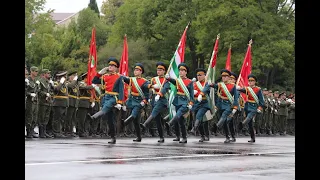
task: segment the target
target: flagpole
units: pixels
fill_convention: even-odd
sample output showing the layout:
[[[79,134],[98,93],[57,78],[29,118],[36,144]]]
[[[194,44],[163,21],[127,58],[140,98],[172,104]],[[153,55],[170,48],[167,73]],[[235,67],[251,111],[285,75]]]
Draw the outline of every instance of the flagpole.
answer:
[[[174,60],[174,58],[172,58],[170,62],[169,66],[165,75],[169,74],[171,68]],[[165,81],[163,81],[160,86],[159,93],[162,89],[163,85]],[[189,21],[185,29],[186,30],[189,26],[191,22],[192,21]]]
[[[244,63],[246,62],[244,62],[241,69],[239,76],[237,81],[236,86],[238,86],[240,80],[243,67],[245,64]],[[252,42],[252,38],[249,42],[248,46],[251,46]],[[246,55],[247,57],[247,54]],[[245,58],[246,60],[246,57]]]
[[[208,68],[207,73],[205,77],[205,84],[207,82],[208,76],[210,73],[209,72],[212,67],[211,66],[212,62],[214,58],[214,56],[216,52],[215,52],[213,48],[214,53],[212,54]],[[220,37],[220,32],[217,36],[216,40],[218,40]]]

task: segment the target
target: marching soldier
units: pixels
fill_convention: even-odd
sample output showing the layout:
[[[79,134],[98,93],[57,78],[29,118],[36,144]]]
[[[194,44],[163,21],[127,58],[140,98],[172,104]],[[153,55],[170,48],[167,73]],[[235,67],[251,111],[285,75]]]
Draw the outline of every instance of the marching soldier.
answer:
[[[115,115],[113,111],[114,107],[120,110],[122,106],[123,96],[124,91],[123,90],[123,82],[122,77],[118,72],[117,74],[117,70],[119,66],[119,62],[116,58],[112,57],[111,56],[108,60],[108,64],[109,66],[104,68],[98,72],[92,81],[93,84],[101,84],[101,80],[99,79],[102,79],[104,84],[105,94],[102,100],[102,109],[93,115],[88,114],[91,119],[94,120],[98,120],[101,116],[103,120],[104,119],[107,118],[110,131],[111,141],[107,142],[113,144],[117,143],[116,142],[115,133]],[[106,74],[104,74],[108,71],[110,71]]]
[[[207,98],[209,98],[209,93],[204,97],[200,100],[201,99],[197,99],[198,97],[201,93],[205,85],[205,82],[206,70],[202,68],[198,68],[197,70],[196,68],[197,81],[193,83],[194,85],[194,96],[195,102],[191,110],[192,112],[193,110],[196,119],[194,125],[193,129],[190,131],[196,135],[197,131],[198,127],[201,135],[201,139],[199,141],[199,142],[208,141],[210,140],[209,133],[209,123],[208,119],[204,119],[205,114],[211,109]]]
[[[206,85],[202,92],[198,97],[198,100],[202,99],[202,98],[205,94],[210,92],[210,88],[214,88],[217,89],[218,98],[219,104],[218,102],[218,106],[220,117],[219,121],[217,125],[219,127],[223,126],[226,138],[227,139],[223,142],[225,143],[229,143],[230,142],[230,138],[229,134],[228,125],[237,110],[239,105],[238,100],[239,93],[237,92],[235,84],[231,83],[230,83],[229,79],[231,75],[230,71],[226,69],[222,69],[221,72],[222,82],[217,83],[207,84]],[[231,142],[235,142],[236,140],[233,132],[231,135],[233,136]]]
[[[274,105],[274,99],[272,90],[269,90],[268,93],[267,100],[267,104],[268,108],[266,118],[266,134],[271,135],[272,133],[271,128],[272,130],[272,125],[274,110],[275,110]]]
[[[90,90],[94,87],[91,85],[87,85],[87,73],[85,73],[80,76],[80,78],[81,80],[79,84],[79,98],[78,109],[76,115],[76,121],[78,124],[78,129],[77,130],[79,134],[79,137],[88,137],[89,134],[86,132],[85,128],[85,124],[87,116],[88,111],[91,105],[92,108],[95,104],[93,101],[91,104],[91,92]]]
[[[160,139],[158,142],[163,143],[164,141],[163,129],[161,113],[165,111],[168,107],[168,96],[167,92],[169,91],[170,87],[170,86],[169,82],[165,79],[164,75],[166,71],[166,67],[164,63],[159,61],[156,65],[157,70],[157,74],[158,76],[152,78],[151,80],[151,84],[153,88],[153,93],[151,97],[151,104],[153,109],[152,110],[151,114],[145,122],[140,124],[142,129],[146,129],[146,128],[149,122],[150,123],[152,119],[156,119],[157,127]],[[161,91],[160,89],[161,86]]]
[[[247,96],[247,101],[244,108],[245,113],[246,117],[244,121],[239,125],[242,126],[242,127],[247,124],[249,125],[249,130],[251,138],[252,139],[247,142],[251,142],[254,143],[255,141],[255,135],[253,127],[253,119],[257,113],[262,113],[262,110],[264,105],[264,101],[261,88],[255,85],[257,81],[257,79],[254,75],[250,74],[249,76],[248,74],[249,86],[247,87],[243,87],[245,88],[240,89],[240,87],[237,88],[239,91],[245,93]],[[241,126],[240,129],[242,129]]]
[[[141,139],[140,121],[141,109],[148,103],[149,93],[149,89],[151,86],[149,82],[144,78],[141,77],[144,72],[144,68],[142,64],[140,63],[136,63],[134,67],[134,76],[136,77],[127,77],[123,76],[123,78],[124,82],[128,84],[131,91],[128,99],[126,103],[126,107],[132,110],[130,115],[124,122],[125,127],[129,122],[133,121],[137,137],[137,138],[132,141],[137,142],[141,142],[142,137]]]
[[[69,105],[67,111],[66,121],[64,123],[65,130],[65,134],[66,136],[77,137],[77,136],[73,131],[73,125],[74,127],[77,123],[76,120],[77,120],[76,116],[76,112],[78,104],[79,90],[78,79],[77,72],[70,72],[72,73],[68,73],[68,80],[66,83],[68,90],[67,89],[69,100]]]
[[[39,100],[39,111],[38,115],[39,125],[39,137],[42,138],[50,138],[54,137],[46,133],[46,127],[49,121],[50,111],[51,111],[52,101],[53,89],[54,85],[52,80],[49,80],[51,76],[50,73],[51,72],[47,69],[43,69],[42,71],[42,75],[44,75],[40,78],[40,82]]]
[[[186,124],[185,126],[187,116],[188,116],[190,110],[191,110],[194,103],[194,94],[193,81],[191,80],[186,76],[189,71],[189,70],[188,66],[184,63],[180,63],[178,66],[179,72],[179,77],[176,79],[170,78],[169,74],[166,74],[165,78],[171,83],[177,87],[177,93],[172,103],[175,107],[176,109],[176,113],[174,117],[168,122],[166,122],[166,128],[169,129],[172,124],[174,124],[176,137],[173,141],[179,141],[179,143],[187,143],[187,137]],[[180,127],[181,129],[182,140],[180,140]]]
[[[279,91],[275,91],[274,94],[273,102],[274,106],[274,111],[272,119],[272,133],[275,135],[277,135],[279,130],[279,117],[278,113],[279,107]]]
[[[266,124],[268,116],[268,112],[270,108],[269,105],[268,101],[270,101],[270,99],[268,99],[269,90],[268,92],[267,88],[264,88],[263,90],[263,94],[265,106],[263,108],[262,117],[261,121],[262,120],[259,129],[260,127],[260,133],[262,134],[266,133]]]
[[[59,72],[56,76],[57,79],[54,83],[54,92],[52,108],[53,113],[52,126],[53,134],[55,138],[65,138],[66,136],[62,134],[62,128],[63,122],[66,116],[69,103],[68,90],[66,82],[66,77],[67,71],[63,72]]]
[[[26,97],[27,95],[26,102],[26,120],[25,125],[26,123],[27,138],[37,138],[39,137],[34,134],[34,125],[35,125],[37,121],[38,105],[38,90],[40,82],[36,79],[38,74],[38,68],[34,66],[33,65],[30,69],[30,75],[25,81],[27,85],[28,83],[26,90]]]

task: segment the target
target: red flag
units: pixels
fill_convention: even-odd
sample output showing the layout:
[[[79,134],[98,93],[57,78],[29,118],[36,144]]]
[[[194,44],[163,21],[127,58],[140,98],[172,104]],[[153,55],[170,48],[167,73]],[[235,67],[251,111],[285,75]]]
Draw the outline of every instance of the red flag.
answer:
[[[95,27],[93,27],[92,31],[92,35],[90,45],[89,57],[88,64],[87,82],[88,85],[91,85],[93,79],[96,74],[97,60],[96,42],[95,35]],[[91,95],[92,98],[95,98],[96,94],[94,89],[92,89],[91,92],[92,92]]]
[[[237,85],[239,85],[241,87],[247,86],[249,85],[248,80],[248,75],[251,74],[251,48],[252,40],[250,40],[248,46],[247,50],[243,63],[238,80],[237,81]],[[247,100],[246,97],[244,93],[241,93],[241,95],[246,103]]]
[[[123,49],[120,63],[119,72],[120,74],[124,76],[128,76],[129,75],[128,66],[128,49],[127,38],[125,34],[123,44]],[[128,86],[125,82],[124,85],[124,100],[122,101],[126,101],[128,97]]]
[[[229,70],[230,72],[231,70],[231,46],[228,51],[228,53],[226,63],[225,69]]]
[[[220,34],[219,33],[215,42],[214,48],[213,52],[214,50],[213,54],[211,67],[214,68],[216,64],[217,55],[218,51],[218,46]]]

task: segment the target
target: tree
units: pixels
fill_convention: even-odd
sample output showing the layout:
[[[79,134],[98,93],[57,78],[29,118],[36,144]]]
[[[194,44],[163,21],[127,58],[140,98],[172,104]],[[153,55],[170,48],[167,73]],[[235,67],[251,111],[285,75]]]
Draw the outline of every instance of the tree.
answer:
[[[90,0],[89,5],[88,3],[88,7],[96,13],[97,13],[97,14],[100,19],[100,15],[99,8],[98,8],[96,0]]]
[[[124,3],[124,0],[106,0],[108,1],[103,1],[102,4],[101,10],[104,15],[103,18],[106,24],[108,24],[113,25],[116,19],[116,12],[120,6]]]

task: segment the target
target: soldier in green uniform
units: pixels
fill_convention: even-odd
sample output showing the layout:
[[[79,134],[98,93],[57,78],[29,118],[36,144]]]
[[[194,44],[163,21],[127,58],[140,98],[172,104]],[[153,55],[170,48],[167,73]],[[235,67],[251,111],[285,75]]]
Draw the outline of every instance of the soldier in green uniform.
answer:
[[[42,72],[42,77],[39,79],[40,83],[40,90],[38,95],[39,99],[39,111],[38,115],[39,127],[39,137],[42,138],[51,138],[54,137],[46,133],[46,127],[48,123],[51,109],[52,103],[53,87],[54,85],[52,80],[48,80],[50,79],[50,71],[47,69],[43,69]]]
[[[275,109],[274,108],[274,101],[273,94],[272,90],[270,90],[268,91],[267,100],[267,105],[268,107],[266,115],[266,133],[267,135],[271,135],[272,133],[271,128],[272,130],[272,124],[273,114]]]
[[[35,124],[37,120],[38,102],[38,84],[40,83],[36,78],[38,74],[38,68],[34,66],[33,65],[30,69],[30,75],[26,80],[26,82],[28,85],[26,89],[26,97],[27,95],[26,102],[26,118],[25,122],[27,133],[27,138],[36,138],[39,136],[37,136],[33,133],[34,131],[34,124]]]
[[[79,136],[82,137],[88,137],[89,134],[87,132],[85,126],[87,115],[89,108],[94,106],[96,104],[93,102],[91,102],[91,94],[90,90],[92,89],[94,84],[92,85],[87,85],[87,73],[85,73],[80,76],[82,80],[79,84],[79,100],[78,109],[76,115],[76,122],[78,122],[78,126]]]
[[[66,71],[64,72],[60,72],[56,75],[57,81],[54,82],[54,92],[52,108],[53,114],[52,126],[53,134],[55,138],[65,138],[66,136],[62,134],[62,128],[63,118],[64,120],[67,113],[67,109],[69,104],[68,90],[66,82],[66,76],[67,72]]]
[[[283,92],[279,94],[279,100],[277,101],[281,101],[279,103],[278,117],[279,125],[279,129],[280,135],[286,135],[287,123],[288,111],[288,107],[291,105],[292,101],[291,99],[287,99],[286,97],[286,93],[284,92]]]
[[[77,137],[77,136],[73,131],[73,126],[76,126],[77,122],[76,114],[76,110],[78,105],[79,91],[78,79],[77,72],[70,72],[72,73],[68,73],[68,81],[66,81],[67,89],[69,100],[69,105],[67,109],[67,115],[64,124],[65,135],[71,137]],[[81,135],[80,133],[79,136]]]
[[[280,100],[279,102],[279,91],[275,91],[274,94],[273,102],[274,106],[273,116],[272,121],[272,126],[271,130],[274,135],[277,135],[279,130],[279,118],[277,117],[279,117],[278,113]]]
[[[287,117],[288,123],[288,134],[293,135],[295,134],[295,99],[294,95],[292,95],[288,98],[292,100],[291,104],[288,109],[288,119]]]
[[[262,134],[266,133],[266,124],[268,116],[268,111],[270,107],[269,108],[268,100],[268,96],[269,90],[268,92],[267,88],[264,88],[263,90],[263,94],[265,105],[263,108],[262,117],[260,125],[260,127],[257,127],[260,129],[260,133]]]

